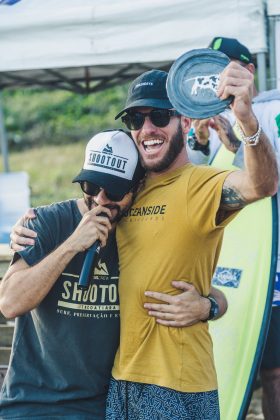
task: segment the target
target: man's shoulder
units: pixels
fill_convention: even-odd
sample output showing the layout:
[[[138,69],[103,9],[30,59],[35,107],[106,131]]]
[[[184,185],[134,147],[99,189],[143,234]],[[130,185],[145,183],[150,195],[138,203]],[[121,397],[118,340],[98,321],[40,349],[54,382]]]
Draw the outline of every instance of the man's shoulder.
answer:
[[[32,265],[41,259],[62,242],[73,232],[80,220],[79,212],[75,200],[62,201],[64,202],[53,203],[49,205],[35,208],[36,217],[27,221],[26,226],[36,232],[37,234],[35,245],[26,247],[25,250],[19,252],[22,258],[30,265]]]
[[[278,89],[272,89],[272,90],[260,92],[257,96],[253,98],[253,104],[256,104],[260,103],[267,104],[276,101],[280,101],[280,90]]]
[[[81,216],[77,206],[77,200],[68,200],[66,201],[57,202],[49,205],[41,206],[34,208],[34,210],[36,217],[32,219],[27,220],[26,225],[29,228],[36,231],[41,236],[45,236],[48,232],[50,236],[58,236],[61,234],[65,234],[70,231],[72,231],[79,222]]]
[[[72,213],[76,211],[77,207],[77,200],[73,199],[71,200],[67,200],[59,202],[52,203],[48,205],[40,206],[34,208],[34,210],[38,218],[42,217],[44,218],[59,216],[65,216]]]

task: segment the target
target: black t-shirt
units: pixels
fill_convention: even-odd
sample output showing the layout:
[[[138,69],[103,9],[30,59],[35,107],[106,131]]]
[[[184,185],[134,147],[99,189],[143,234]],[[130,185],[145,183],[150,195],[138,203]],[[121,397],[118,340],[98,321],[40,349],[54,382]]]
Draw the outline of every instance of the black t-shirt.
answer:
[[[101,249],[99,257],[89,289],[84,291],[78,290],[77,285],[84,258],[84,253],[77,254],[67,266],[49,293],[37,308],[17,318],[15,328],[10,365],[3,385],[0,402],[0,418],[35,418],[48,415],[52,418],[65,416],[69,419],[104,419],[105,401],[112,365],[119,341],[119,302],[117,289],[119,273],[117,249],[115,235],[111,233],[106,247]],[[78,225],[82,217],[77,206],[76,200],[70,200],[37,209],[37,218],[29,222],[29,226],[38,233],[35,245],[28,247],[19,254],[30,266],[37,263],[68,238]]]

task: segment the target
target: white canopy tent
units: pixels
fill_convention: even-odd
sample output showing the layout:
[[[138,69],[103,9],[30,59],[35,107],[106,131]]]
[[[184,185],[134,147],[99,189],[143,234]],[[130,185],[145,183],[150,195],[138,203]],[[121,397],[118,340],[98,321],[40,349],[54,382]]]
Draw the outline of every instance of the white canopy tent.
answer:
[[[229,2],[205,0],[143,0],[139,3],[128,0],[22,0],[12,6],[0,6],[0,88],[38,83],[47,86],[67,88],[78,91],[92,91],[102,88],[125,79],[133,77],[144,69],[154,67],[168,67],[172,61],[187,50],[207,46],[215,35],[234,36],[247,45],[253,53],[263,53],[267,51],[265,32],[263,0],[233,0]]]
[[[234,0],[228,1],[218,0],[214,3],[210,0],[145,0],[134,2],[127,0],[21,0],[12,6],[0,5],[0,89],[38,85],[48,88],[68,89],[80,93],[91,93],[126,81],[151,68],[167,69],[176,58],[188,50],[207,46],[213,37],[218,35],[235,37],[248,46],[252,53],[257,54],[260,90],[265,88],[266,75],[265,56],[267,50],[264,0]],[[0,129],[3,154],[7,156],[7,147],[3,137],[3,129]]]
[[[269,24],[269,44],[270,46],[269,51],[270,69],[271,75],[270,75],[272,82],[272,86],[280,89],[280,0],[268,0],[267,5],[267,12]]]

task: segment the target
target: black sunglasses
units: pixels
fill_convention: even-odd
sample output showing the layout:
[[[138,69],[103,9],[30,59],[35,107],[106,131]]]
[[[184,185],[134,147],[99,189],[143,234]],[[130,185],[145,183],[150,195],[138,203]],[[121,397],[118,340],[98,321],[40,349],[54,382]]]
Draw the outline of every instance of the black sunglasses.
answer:
[[[169,124],[171,116],[177,116],[181,115],[175,110],[163,109],[154,109],[147,113],[143,113],[138,111],[129,111],[126,115],[121,118],[123,123],[126,125],[129,130],[138,130],[142,128],[144,124],[145,118],[148,117],[154,126],[160,127],[165,127]]]
[[[123,194],[110,193],[103,188],[98,185],[95,184],[87,181],[82,181],[84,182],[80,182],[81,188],[84,193],[91,196],[97,196],[101,190],[103,190],[106,196],[110,201],[117,202],[121,201],[127,193]]]

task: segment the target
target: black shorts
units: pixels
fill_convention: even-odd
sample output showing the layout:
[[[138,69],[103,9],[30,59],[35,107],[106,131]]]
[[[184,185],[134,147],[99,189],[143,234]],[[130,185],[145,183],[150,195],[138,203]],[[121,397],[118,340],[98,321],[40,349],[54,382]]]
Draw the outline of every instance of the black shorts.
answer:
[[[280,368],[280,306],[272,306],[272,313],[268,333],[260,369],[267,369]]]

